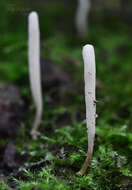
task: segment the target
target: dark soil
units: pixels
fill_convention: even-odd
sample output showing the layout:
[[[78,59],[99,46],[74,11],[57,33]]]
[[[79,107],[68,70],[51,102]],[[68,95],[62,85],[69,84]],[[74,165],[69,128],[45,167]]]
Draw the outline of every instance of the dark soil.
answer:
[[[18,87],[13,84],[3,82],[1,83],[0,94],[0,137],[3,138],[11,137],[16,136],[16,134],[22,122],[25,122],[26,116],[26,112],[24,99],[22,98],[21,93]]]
[[[19,138],[20,133],[21,125],[25,123],[27,118],[28,108],[19,88],[16,85],[4,82],[1,82],[0,95],[0,134],[1,140],[6,140],[6,144],[0,147],[0,160],[1,158],[0,167],[0,175],[5,177],[11,174],[20,179],[25,180],[24,174],[19,171],[22,166],[27,159],[20,155],[16,146],[13,142],[14,138]],[[75,88],[74,83],[71,83],[71,75],[63,69],[63,67],[51,61],[46,59],[42,59],[41,61],[42,79],[42,83],[44,91],[48,91],[47,99],[47,103],[53,107],[57,106],[61,102],[65,100],[66,102],[71,101],[71,95],[74,91]],[[54,114],[50,116],[55,123],[56,127],[62,127],[60,126],[71,124],[72,120],[70,112],[64,110],[64,113]],[[40,130],[43,134],[48,135],[53,133],[53,129],[52,129],[51,125],[40,126]],[[61,146],[53,148],[52,146],[53,155],[61,157],[60,150]],[[32,170],[37,170],[43,166],[49,163],[42,163],[35,165],[30,168]],[[11,180],[7,181],[13,189],[18,185]],[[78,109],[77,114],[77,118],[81,119],[82,114]],[[28,149],[28,144],[26,147],[23,145],[24,150]],[[68,91],[72,92],[68,97]],[[37,187],[33,190],[39,190]],[[71,150],[71,147],[67,148]],[[50,93],[50,88],[52,90]]]

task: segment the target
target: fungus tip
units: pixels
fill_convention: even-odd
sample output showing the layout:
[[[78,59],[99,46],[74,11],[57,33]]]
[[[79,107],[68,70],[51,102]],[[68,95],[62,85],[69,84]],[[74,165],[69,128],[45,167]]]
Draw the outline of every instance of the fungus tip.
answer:
[[[93,45],[89,44],[86,44],[88,45],[83,46],[83,54],[87,53],[87,52],[91,53],[89,52],[94,51],[94,49]]]
[[[32,19],[38,17],[38,16],[37,12],[33,11],[29,13],[29,19]]]

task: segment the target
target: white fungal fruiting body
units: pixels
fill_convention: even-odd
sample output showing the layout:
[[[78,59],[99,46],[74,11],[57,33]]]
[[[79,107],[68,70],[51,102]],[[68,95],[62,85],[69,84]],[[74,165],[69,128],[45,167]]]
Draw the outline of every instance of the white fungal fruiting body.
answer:
[[[79,173],[82,175],[84,174],[90,162],[92,155],[93,151],[95,134],[96,116],[96,73],[95,56],[94,49],[92,45],[87,45],[83,47],[83,53],[84,67],[84,71],[85,89],[85,94],[86,112],[86,119],[88,134],[88,154],[85,162],[82,168]]]
[[[88,27],[88,17],[91,5],[90,0],[78,0],[78,6],[75,20],[76,26],[78,32],[81,37],[85,37],[87,33]]]
[[[40,66],[40,36],[39,25],[38,16],[36,12],[31,12],[29,15],[29,29],[28,27],[29,33],[28,51],[29,73],[31,90],[33,98],[36,108],[36,115],[31,132],[32,137],[35,139],[36,137],[36,133],[41,120],[42,110],[42,95],[41,91]]]

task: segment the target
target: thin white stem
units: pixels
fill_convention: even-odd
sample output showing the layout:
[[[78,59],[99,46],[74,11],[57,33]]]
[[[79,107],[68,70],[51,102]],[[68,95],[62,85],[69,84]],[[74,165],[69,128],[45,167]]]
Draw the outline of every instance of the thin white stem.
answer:
[[[29,21],[28,19],[29,24],[28,33],[29,31],[28,54],[29,69],[30,85],[33,99],[36,107],[36,114],[35,118],[31,132],[33,139],[36,139],[37,135],[37,131],[40,124],[42,113],[42,97],[41,86],[40,61],[40,36],[39,25],[38,16],[36,12],[31,12],[29,15]]]
[[[95,134],[96,116],[96,78],[96,73],[95,56],[94,49],[92,45],[87,45],[83,47],[83,53],[84,67],[84,71],[85,89],[85,94],[86,112],[86,119],[88,135],[88,150],[87,157],[83,166],[79,173],[81,175],[83,175],[86,171],[91,159],[93,152],[94,142]]]
[[[88,27],[88,17],[90,10],[91,6],[91,2],[90,1],[92,0],[78,0],[78,5],[75,19],[76,27],[78,32],[81,37],[85,37],[87,35]]]

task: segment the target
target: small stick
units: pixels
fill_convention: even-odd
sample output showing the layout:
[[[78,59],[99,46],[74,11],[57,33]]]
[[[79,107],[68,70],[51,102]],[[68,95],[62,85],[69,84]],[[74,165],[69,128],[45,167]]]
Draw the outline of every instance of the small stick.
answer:
[[[87,157],[84,164],[78,174],[82,176],[86,172],[87,168],[89,165],[93,152],[94,142],[95,134],[96,116],[96,105],[95,101],[96,101],[95,95],[96,85],[96,73],[95,56],[94,49],[92,45],[87,45],[83,47],[83,53],[84,67],[84,71],[85,89],[85,94],[86,112],[86,119],[88,135],[88,150]]]
[[[38,16],[36,12],[30,12],[28,20],[29,24],[28,33],[29,31],[28,54],[29,70],[30,84],[32,96],[36,107],[36,114],[35,118],[31,132],[31,135],[34,140],[37,138],[37,131],[40,124],[41,119],[42,115],[42,97],[41,86],[40,61],[40,36],[39,25]]]

